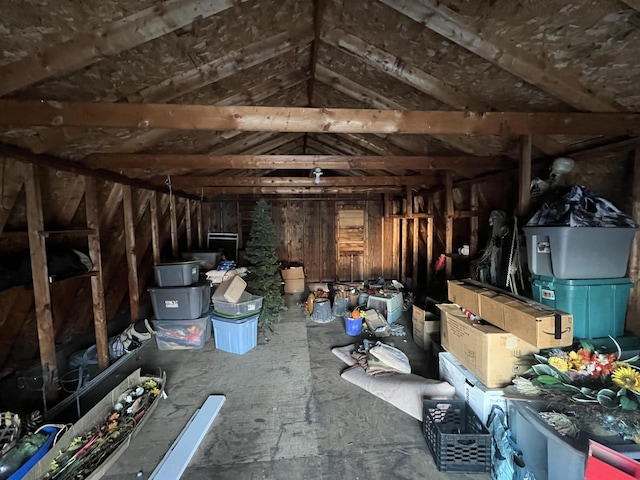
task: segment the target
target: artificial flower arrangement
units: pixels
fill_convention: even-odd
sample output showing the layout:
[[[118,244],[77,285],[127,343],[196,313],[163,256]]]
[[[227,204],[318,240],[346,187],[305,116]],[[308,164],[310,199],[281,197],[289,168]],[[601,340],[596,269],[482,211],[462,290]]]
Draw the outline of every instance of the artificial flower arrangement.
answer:
[[[520,393],[531,395],[543,395],[558,390],[569,393],[571,399],[576,402],[598,404],[609,409],[636,410],[640,404],[640,367],[636,364],[640,357],[635,356],[622,361],[620,347],[616,342],[617,353],[599,353],[588,341],[581,341],[581,348],[567,352],[559,349],[550,349],[546,356],[534,355],[536,363],[524,374],[525,378],[516,377],[513,382]]]
[[[120,394],[118,401],[103,419],[103,421],[81,435],[74,438],[66,449],[60,451],[56,458],[51,463],[49,472],[43,478],[54,480],[76,480],[88,477],[126,440],[148,411],[151,405],[160,394],[162,386],[157,380],[149,379]]]

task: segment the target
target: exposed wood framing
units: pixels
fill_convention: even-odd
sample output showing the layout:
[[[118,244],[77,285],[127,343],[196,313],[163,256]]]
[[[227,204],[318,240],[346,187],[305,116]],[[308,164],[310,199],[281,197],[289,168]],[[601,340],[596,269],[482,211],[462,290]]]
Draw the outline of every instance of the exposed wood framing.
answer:
[[[478,250],[479,218],[477,214],[470,217],[470,228],[469,251],[469,257],[474,258]],[[477,183],[475,183],[470,185],[470,206],[472,212],[479,212],[479,198],[478,193],[479,187]]]
[[[520,138],[520,154],[519,177],[518,203],[517,212],[517,216],[526,216],[529,210],[530,196],[530,191],[532,167],[532,137],[529,135],[525,135]]]
[[[98,29],[88,32],[81,32],[64,42],[50,46],[37,54],[29,56],[0,68],[0,97],[53,76],[59,76],[85,66],[93,64],[106,57],[114,55],[142,44],[193,23],[198,18],[207,18],[246,0],[168,0],[160,6],[155,5],[113,22],[102,29]]]
[[[401,3],[394,0],[379,0],[383,3],[466,49],[562,100],[578,109],[597,112],[620,111],[624,108],[612,99],[596,95],[572,76],[550,68],[545,62],[521,49],[517,48],[515,44],[496,38],[491,38],[490,32],[480,30],[479,26],[469,24],[463,17],[436,0],[405,0]]]
[[[226,130],[337,133],[464,134],[523,135],[541,134],[608,135],[640,135],[640,114],[624,113],[540,113],[504,112],[409,111],[290,107],[189,105],[177,104],[142,104],[0,100],[0,125],[17,127],[50,126],[54,127],[71,126],[144,129],[167,128],[182,130]]]
[[[185,201],[185,216],[184,216],[186,224],[186,233],[187,249],[190,250],[192,249],[193,241],[192,235],[191,208],[191,204],[188,198]]]
[[[108,342],[106,311],[104,295],[104,287],[102,273],[102,264],[100,238],[100,227],[99,212],[95,179],[89,177],[85,177],[85,196],[86,218],[87,227],[95,232],[88,236],[89,255],[93,266],[94,275],[90,278],[91,286],[95,336],[99,368],[102,370],[108,367],[110,362]]]
[[[421,186],[426,188],[434,184],[435,180],[433,176],[421,175],[412,176],[360,176],[356,177],[344,176],[323,176],[317,185],[314,178],[304,177],[226,177],[212,176],[208,177],[188,176],[172,176],[172,185],[180,189],[190,187],[275,187],[279,186],[296,187],[312,187],[318,185],[336,187],[343,186]]]
[[[311,170],[317,167],[326,169],[399,170],[464,170],[466,166],[471,168],[496,169],[511,165],[512,161],[500,156],[481,157],[465,156],[361,156],[303,155],[197,155],[143,154],[90,154],[82,163],[93,168],[125,170],[131,168],[145,169],[164,168],[170,169],[179,168],[204,170],[205,169],[239,169],[243,170],[256,169],[296,169]]]
[[[307,195],[329,195],[344,194],[352,196],[372,194],[390,193],[401,194],[404,190],[402,186],[334,186],[322,186],[322,183],[318,185],[309,187],[305,186],[291,187],[287,186],[269,187],[216,187],[204,189],[204,195],[208,198],[230,195],[253,195],[257,196],[264,195],[296,195],[300,194]]]
[[[173,258],[178,258],[179,249],[178,240],[179,237],[176,207],[176,200],[174,195],[170,193],[169,197],[170,203],[170,222],[171,238],[172,252]]]
[[[197,241],[199,250],[204,248],[204,234],[203,225],[202,202],[198,202],[196,211],[197,233]]]
[[[44,231],[44,226],[39,171],[37,166],[32,165],[26,170],[25,188],[27,207],[27,221],[33,285],[35,303],[40,359],[42,370],[43,386],[47,399],[54,400],[58,397],[58,375],[55,340],[55,331],[50,292],[45,239],[39,232]]]
[[[150,200],[150,223],[152,243],[152,252],[154,265],[160,264],[160,246],[159,233],[158,210],[158,204],[157,193],[152,190]]]
[[[628,301],[628,306],[626,319],[626,329],[636,335],[640,335],[640,235],[637,232],[632,243],[629,265],[629,278],[634,286],[631,291]],[[640,224],[640,149],[636,149],[634,153],[634,173],[633,192],[632,215],[635,222]]]
[[[125,244],[128,269],[129,301],[131,323],[136,322],[140,317],[140,313],[138,279],[138,263],[136,253],[136,244],[135,225],[133,215],[133,207],[132,190],[130,186],[123,186],[123,200],[124,222]]]
[[[164,103],[228,77],[238,72],[267,61],[303,45],[309,44],[313,39],[313,34],[308,25],[297,26],[297,27],[290,31],[280,33],[272,37],[256,42],[236,51],[229,52],[221,57],[171,78],[167,79],[156,85],[146,88],[126,98],[131,103]]]
[[[427,194],[427,212],[430,216],[427,220],[426,254],[427,260],[427,281],[429,285],[433,281],[434,273],[433,242],[434,222],[433,213],[434,215],[434,193]]]
[[[445,267],[446,269],[446,278],[449,279],[452,277],[452,259],[450,255],[453,251],[453,226],[454,208],[452,175],[450,171],[445,172],[445,251],[447,254]]]

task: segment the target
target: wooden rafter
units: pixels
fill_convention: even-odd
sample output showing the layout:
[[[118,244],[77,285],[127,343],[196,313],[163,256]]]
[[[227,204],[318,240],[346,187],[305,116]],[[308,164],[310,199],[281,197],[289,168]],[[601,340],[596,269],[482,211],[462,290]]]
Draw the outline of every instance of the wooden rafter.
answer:
[[[475,25],[469,24],[466,19],[436,0],[405,0],[401,2],[394,0],[378,0],[382,3],[430,29],[452,42],[457,44],[531,84],[555,96],[570,105],[583,110],[598,112],[612,112],[625,110],[622,106],[612,99],[594,94],[572,76],[550,68],[543,61],[507,42],[497,38],[490,38]]]
[[[228,186],[233,187],[276,187],[280,186],[293,187],[315,187],[314,178],[306,177],[230,177],[208,176],[204,177],[198,176],[175,176],[171,179],[174,186],[181,189],[192,188]],[[426,175],[404,176],[331,176],[325,175],[320,179],[320,184],[332,187],[357,186],[429,186],[434,183],[434,177]]]
[[[307,186],[291,187],[282,186],[276,187],[222,187],[204,188],[204,196],[209,197],[232,195],[253,195],[257,196],[264,195],[337,195],[341,194],[350,196],[382,194],[387,193],[399,194],[404,191],[404,187],[400,186],[349,186],[345,187],[339,186],[324,186],[320,185],[311,187]]]
[[[165,80],[156,85],[144,88],[138,92],[127,97],[129,103],[164,103],[213,83],[229,77],[234,74],[265,62],[285,53],[310,43],[313,39],[313,32],[308,25],[301,25],[291,31],[283,32],[224,55],[209,62]]]
[[[373,67],[414,88],[457,110],[488,111],[497,110],[490,105],[476,98],[417,68],[411,64],[407,65],[396,56],[372,45],[354,35],[338,29],[332,29],[324,32],[322,39],[331,46],[338,48]],[[556,154],[562,151],[564,147],[550,138],[537,138],[533,144],[544,153],[550,155]],[[398,67],[401,63],[402,67]]]
[[[439,156],[343,156],[321,155],[183,155],[157,154],[130,154],[126,155],[110,154],[91,154],[82,163],[93,168],[125,170],[131,168],[145,169],[152,168],[220,169],[312,169],[316,167],[331,169],[363,169],[424,170],[457,169],[467,167],[491,169],[504,167],[507,163],[503,157]]]
[[[592,134],[611,135],[640,135],[640,114],[626,113],[545,113],[499,112],[416,111],[289,107],[185,105],[177,104],[115,104],[109,103],[0,100],[0,126],[28,127],[37,126],[82,126],[94,128],[131,128],[136,129],[169,128],[181,130],[227,130],[338,133],[468,134],[515,135],[549,134],[586,135]]]
[[[408,110],[405,106],[400,104],[393,100],[387,98],[380,94],[360,85],[341,75],[336,73],[321,65],[316,66],[316,76],[319,81],[354,99],[382,110]],[[489,155],[493,153],[488,150],[483,142],[479,142],[468,138],[462,138],[458,136],[448,135],[446,136],[433,134],[434,138],[463,152],[474,155]]]
[[[71,38],[58,44],[52,45],[36,54],[32,54],[0,68],[0,97],[46,79],[64,74],[97,62],[103,58],[114,55],[152,40],[190,24],[198,18],[207,18],[247,0],[168,0],[112,22],[101,29],[78,33]]]

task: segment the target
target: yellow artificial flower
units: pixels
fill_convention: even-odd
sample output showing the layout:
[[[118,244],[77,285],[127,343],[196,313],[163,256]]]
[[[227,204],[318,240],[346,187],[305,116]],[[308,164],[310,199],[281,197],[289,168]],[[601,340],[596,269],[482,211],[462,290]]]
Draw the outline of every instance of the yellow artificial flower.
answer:
[[[565,372],[569,369],[569,365],[568,362],[561,358],[557,357],[550,357],[548,361],[549,365],[553,366],[554,367],[558,370],[564,372]]]
[[[617,368],[612,374],[611,378],[614,383],[619,386],[625,388],[636,391],[640,391],[640,373],[634,369],[628,366],[623,366]]]

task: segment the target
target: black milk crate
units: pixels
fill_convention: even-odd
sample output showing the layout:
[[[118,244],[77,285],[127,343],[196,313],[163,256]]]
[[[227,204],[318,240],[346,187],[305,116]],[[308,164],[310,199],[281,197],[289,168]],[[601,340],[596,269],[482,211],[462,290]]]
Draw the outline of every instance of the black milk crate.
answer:
[[[435,459],[438,471],[457,472],[490,472],[492,446],[491,435],[477,416],[463,400],[423,400],[423,433],[427,443]]]

